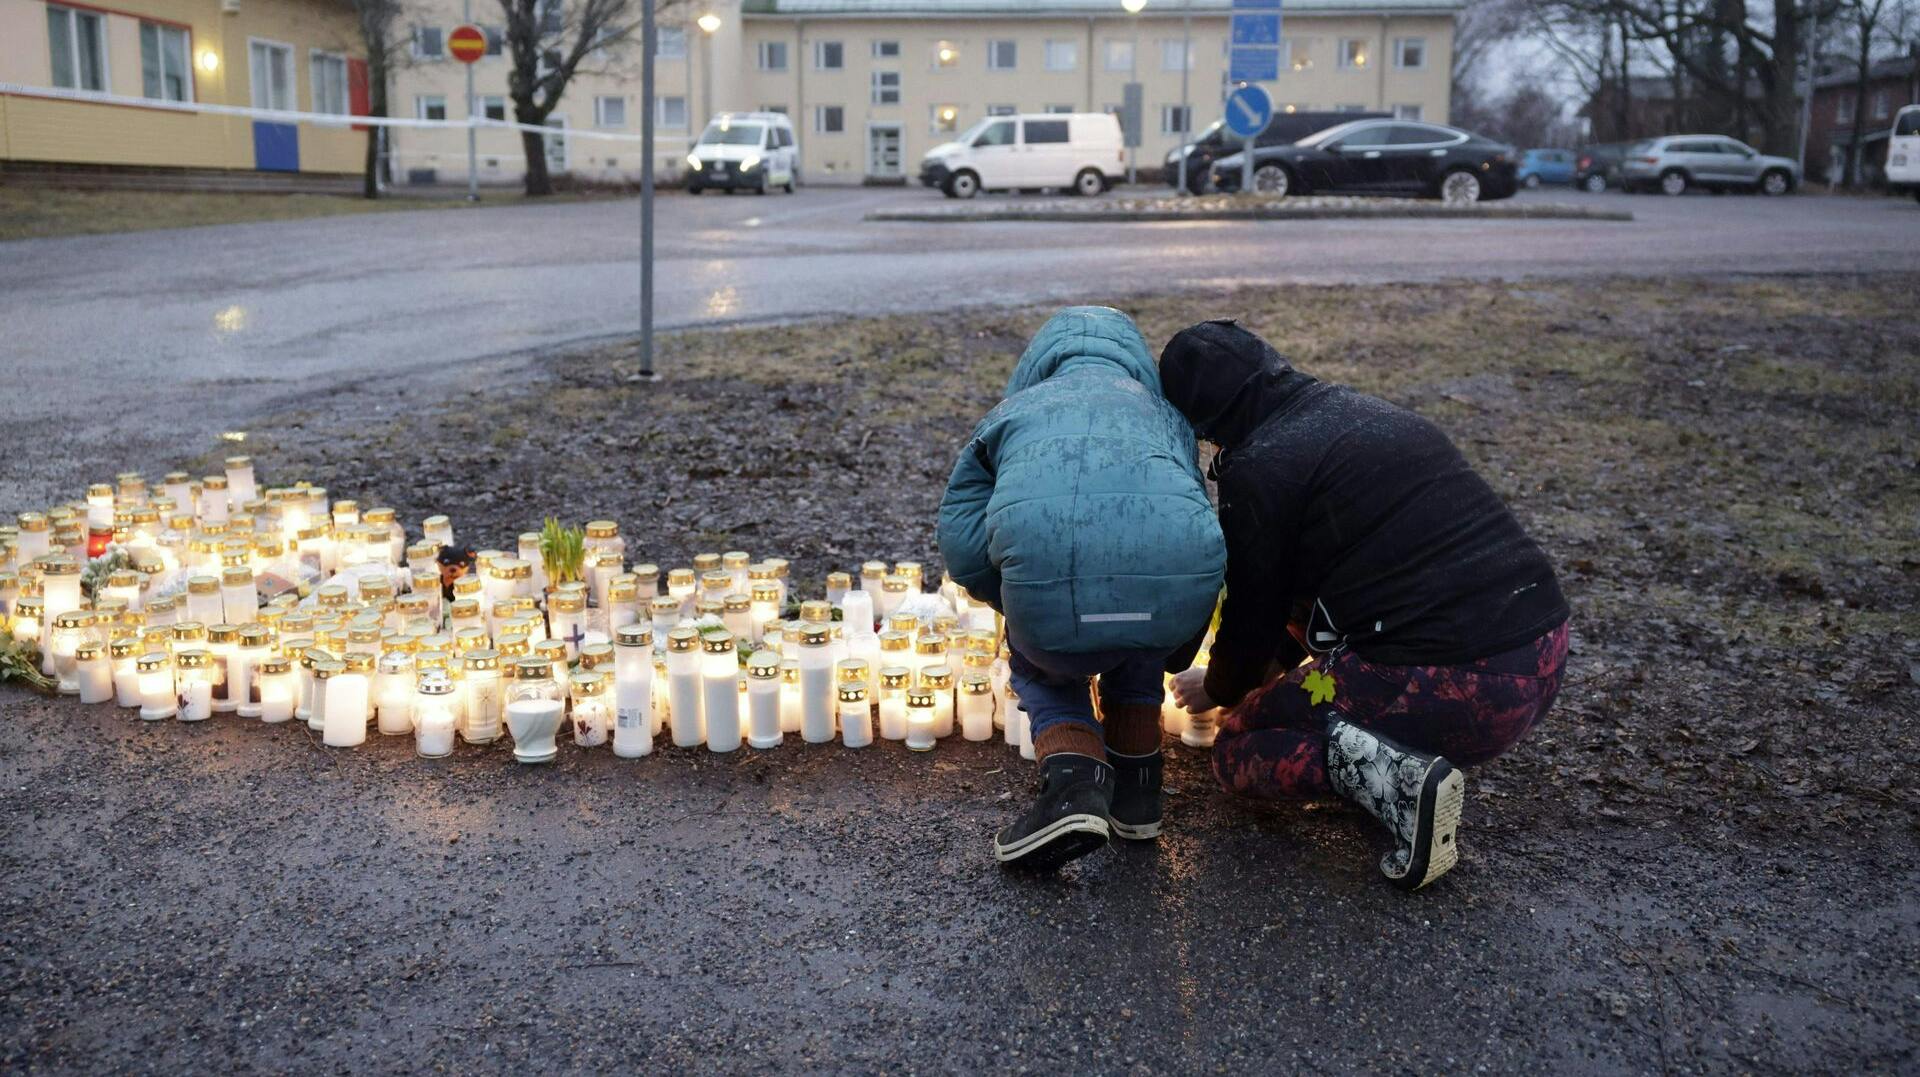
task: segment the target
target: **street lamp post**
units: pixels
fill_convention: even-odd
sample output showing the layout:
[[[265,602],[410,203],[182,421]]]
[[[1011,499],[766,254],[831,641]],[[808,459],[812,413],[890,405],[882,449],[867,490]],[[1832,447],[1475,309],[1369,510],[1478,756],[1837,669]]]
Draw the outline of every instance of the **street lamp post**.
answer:
[[[1121,0],[1121,7],[1133,17],[1133,37],[1130,54],[1129,82],[1138,85],[1139,15],[1146,5],[1147,0]],[[1136,161],[1136,144],[1144,140],[1144,93],[1140,97],[1140,107],[1133,115],[1134,132],[1127,148],[1127,181],[1130,186],[1137,182]]]
[[[704,113],[710,117],[713,111],[712,52],[711,42],[714,35],[722,26],[722,21],[718,15],[710,12],[702,15],[696,20],[696,24],[703,34],[702,41],[702,89]],[[688,123],[691,130],[691,116]]]

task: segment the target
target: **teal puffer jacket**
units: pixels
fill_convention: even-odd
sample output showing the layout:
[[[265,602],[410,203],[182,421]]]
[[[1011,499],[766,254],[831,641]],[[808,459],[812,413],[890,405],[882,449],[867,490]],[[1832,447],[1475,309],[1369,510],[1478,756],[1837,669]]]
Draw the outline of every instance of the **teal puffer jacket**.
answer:
[[[1116,309],[1075,306],[1058,312],[1041,328],[1015,367],[1004,400],[983,419],[958,457],[943,502],[937,531],[942,554],[955,581],[1006,615],[1011,635],[1024,646],[1066,655],[1115,650],[1172,650],[1195,638],[1209,622],[1222,583],[1226,548],[1196,462],[1196,440],[1188,423],[1162,396],[1156,365],[1132,320]]]

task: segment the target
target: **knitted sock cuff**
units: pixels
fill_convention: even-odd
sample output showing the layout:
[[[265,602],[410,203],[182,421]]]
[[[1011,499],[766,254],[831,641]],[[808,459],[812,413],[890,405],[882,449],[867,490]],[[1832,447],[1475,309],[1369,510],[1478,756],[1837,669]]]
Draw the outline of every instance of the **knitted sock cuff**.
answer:
[[[1034,749],[1037,758],[1043,762],[1048,756],[1058,753],[1078,754],[1101,760],[1105,759],[1105,745],[1098,729],[1078,721],[1063,721],[1049,727],[1033,738]]]

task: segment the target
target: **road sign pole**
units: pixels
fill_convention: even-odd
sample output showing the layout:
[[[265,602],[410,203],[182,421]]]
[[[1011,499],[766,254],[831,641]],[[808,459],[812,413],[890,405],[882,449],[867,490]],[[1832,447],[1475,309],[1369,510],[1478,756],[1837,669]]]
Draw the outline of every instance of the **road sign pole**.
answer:
[[[653,0],[642,0],[642,48],[641,199],[640,216],[641,238],[640,276],[640,377],[649,380],[656,378],[653,363],[654,294],[653,279],[654,245],[655,71],[656,33],[655,6]]]
[[[1240,189],[1242,193],[1251,193],[1253,189],[1253,159],[1256,140],[1250,137],[1243,140],[1242,145],[1242,172]]]
[[[477,177],[477,129],[471,122],[475,113],[475,99],[474,65],[467,62],[465,69],[466,113],[469,123],[467,130],[468,184],[467,201],[478,202]],[[463,0],[463,25],[471,22],[471,0]]]

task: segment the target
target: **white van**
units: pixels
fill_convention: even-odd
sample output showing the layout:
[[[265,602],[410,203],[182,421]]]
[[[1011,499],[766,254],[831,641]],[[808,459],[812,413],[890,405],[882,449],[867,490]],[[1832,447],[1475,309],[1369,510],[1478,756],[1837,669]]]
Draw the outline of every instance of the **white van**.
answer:
[[[686,189],[695,196],[708,188],[724,189],[730,194],[737,190],[751,190],[763,195],[776,185],[793,194],[798,175],[798,150],[789,118],[785,114],[770,112],[723,112],[714,116],[687,158]]]
[[[1885,174],[1888,186],[1891,190],[1911,193],[1920,201],[1920,103],[1903,107],[1897,112],[1891,129]]]
[[[981,120],[953,141],[936,146],[921,161],[920,179],[923,185],[940,188],[948,197],[971,198],[981,190],[1055,188],[1090,196],[1103,192],[1124,173],[1124,145],[1117,116],[1101,113],[998,115]]]

